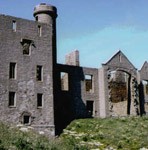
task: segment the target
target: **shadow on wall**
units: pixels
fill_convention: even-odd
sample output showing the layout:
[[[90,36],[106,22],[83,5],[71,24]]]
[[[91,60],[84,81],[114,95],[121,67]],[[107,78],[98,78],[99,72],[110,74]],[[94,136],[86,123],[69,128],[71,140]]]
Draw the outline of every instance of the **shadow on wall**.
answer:
[[[59,135],[63,130],[72,120],[76,119],[89,117],[87,111],[86,105],[84,103],[82,99],[81,86],[81,82],[84,81],[84,76],[83,69],[80,67],[78,67],[74,66],[74,67],[66,65],[57,65],[57,69],[55,73],[54,93],[54,110],[55,118],[54,116],[55,122],[55,131],[56,135]]]
[[[141,111],[140,115],[146,114],[144,105],[145,101],[144,91],[144,87],[142,82],[140,82],[139,87],[139,92],[140,106],[140,113]]]

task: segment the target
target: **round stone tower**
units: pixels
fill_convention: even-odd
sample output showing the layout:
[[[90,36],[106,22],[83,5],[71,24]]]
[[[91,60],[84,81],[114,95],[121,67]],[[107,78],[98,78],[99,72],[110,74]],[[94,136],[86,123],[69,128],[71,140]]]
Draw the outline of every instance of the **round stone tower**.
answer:
[[[46,3],[42,3],[38,5],[34,8],[34,14],[33,14],[36,20],[36,21],[49,24],[53,24],[54,21],[57,16],[57,11],[56,7],[55,7],[51,5],[47,5]]]
[[[34,10],[34,14],[33,14],[37,22],[44,23],[50,26],[51,31],[52,35],[52,38],[50,39],[48,39],[52,41],[52,47],[53,61],[53,65],[55,65],[57,61],[56,52],[56,23],[57,11],[56,7],[45,3],[42,3],[40,4],[36,6],[35,6]]]

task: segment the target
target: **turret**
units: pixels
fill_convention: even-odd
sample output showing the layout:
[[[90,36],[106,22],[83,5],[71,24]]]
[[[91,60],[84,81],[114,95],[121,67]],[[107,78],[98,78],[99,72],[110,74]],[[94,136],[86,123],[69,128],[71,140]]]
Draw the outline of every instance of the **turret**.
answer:
[[[46,3],[42,3],[38,5],[34,8],[34,14],[33,14],[35,18],[36,21],[49,24],[53,24],[53,23],[57,16],[57,11],[56,7],[55,7],[51,5],[47,5]]]
[[[52,39],[52,44],[53,64],[54,66],[56,63],[56,58],[57,60],[56,55],[56,23],[57,11],[56,7],[53,6],[45,3],[42,3],[38,5],[34,8],[34,14],[33,14],[37,22],[46,23],[44,24],[50,25],[52,34],[53,35],[51,41]]]

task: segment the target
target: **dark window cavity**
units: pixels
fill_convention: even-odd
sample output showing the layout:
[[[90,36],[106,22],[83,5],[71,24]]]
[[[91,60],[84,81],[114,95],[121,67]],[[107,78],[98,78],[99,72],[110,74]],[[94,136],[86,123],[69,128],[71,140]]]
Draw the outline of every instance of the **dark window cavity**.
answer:
[[[21,116],[21,120],[22,124],[26,125],[30,125],[31,123],[31,114],[28,112],[23,112]]]
[[[37,107],[41,108],[42,106],[43,108],[43,94],[42,93],[38,93],[37,96]]]
[[[23,124],[27,125],[30,124],[30,116],[28,115],[24,115],[23,118]]]
[[[22,50],[24,55],[30,55],[31,51],[31,47],[34,46],[35,48],[34,42],[32,40],[28,39],[21,39]]]
[[[11,79],[15,79],[16,77],[16,63],[10,63],[9,68],[9,78]]]
[[[86,101],[86,107],[88,114],[89,117],[92,117],[93,115],[93,105],[94,101]]]
[[[16,96],[15,92],[9,92],[9,104],[7,104],[11,107],[14,107],[15,106]]]
[[[42,81],[42,70],[43,70],[42,66],[39,66],[39,64],[36,68],[36,77],[37,81]]]
[[[28,55],[30,54],[31,48],[31,42],[28,40],[29,41],[25,40],[22,46],[23,46],[23,54]]]
[[[38,16],[35,17],[36,21],[38,21]]]

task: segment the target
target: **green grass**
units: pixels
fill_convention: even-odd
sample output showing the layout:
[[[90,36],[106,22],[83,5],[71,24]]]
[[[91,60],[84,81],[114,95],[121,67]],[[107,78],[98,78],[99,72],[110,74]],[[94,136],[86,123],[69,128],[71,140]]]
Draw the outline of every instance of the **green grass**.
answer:
[[[120,117],[122,118],[117,118],[97,119],[89,119],[77,120],[73,122],[65,129],[63,134],[60,137],[67,140],[67,142],[72,143],[80,149],[93,149],[97,148],[102,149],[108,149],[115,148],[113,149],[132,150],[137,150],[141,148],[148,148],[148,117]]]
[[[125,117],[117,118],[95,119],[81,119],[73,121],[64,131],[61,136],[52,140],[42,135],[40,135],[32,131],[27,132],[23,132],[16,128],[8,126],[0,122],[0,150],[94,150],[92,149],[101,150],[109,150],[113,149],[122,150],[137,150],[144,149],[148,148],[148,117],[144,117]]]
[[[61,150],[61,147],[64,150],[64,149],[68,149],[65,143],[60,141],[59,139],[54,140],[52,139],[48,140],[50,139],[33,131],[23,132],[18,129],[19,128],[11,127],[2,123],[0,123],[0,150]]]

